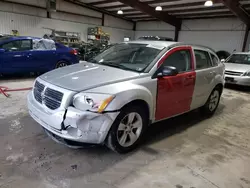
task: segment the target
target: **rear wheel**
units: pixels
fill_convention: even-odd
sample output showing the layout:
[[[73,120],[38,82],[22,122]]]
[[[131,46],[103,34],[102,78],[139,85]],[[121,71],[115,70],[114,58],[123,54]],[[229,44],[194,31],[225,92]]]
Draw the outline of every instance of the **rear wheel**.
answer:
[[[144,110],[144,109],[138,106],[131,106],[123,109],[116,119],[111,128],[106,140],[106,146],[110,148],[112,150],[119,153],[126,153],[136,148],[140,142],[142,138],[146,128],[148,124],[148,119],[147,115]]]
[[[64,61],[60,61],[56,64],[56,68],[60,68],[63,67],[68,66],[68,62]]]
[[[219,104],[221,95],[221,92],[219,87],[216,87],[212,92],[209,97],[206,103],[202,108],[202,112],[206,115],[210,116],[214,114]]]

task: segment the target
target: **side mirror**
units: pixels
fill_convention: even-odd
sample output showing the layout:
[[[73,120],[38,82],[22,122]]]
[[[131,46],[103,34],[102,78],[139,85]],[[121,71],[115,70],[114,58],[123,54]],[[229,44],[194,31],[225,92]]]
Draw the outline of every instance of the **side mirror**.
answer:
[[[177,71],[176,67],[169,66],[165,66],[161,68],[160,71],[158,71],[155,77],[159,77],[170,76],[176,76],[178,73],[178,69]]]
[[[0,53],[3,53],[7,50],[4,49],[0,49]]]
[[[225,61],[225,59],[221,59],[221,62],[224,63]]]

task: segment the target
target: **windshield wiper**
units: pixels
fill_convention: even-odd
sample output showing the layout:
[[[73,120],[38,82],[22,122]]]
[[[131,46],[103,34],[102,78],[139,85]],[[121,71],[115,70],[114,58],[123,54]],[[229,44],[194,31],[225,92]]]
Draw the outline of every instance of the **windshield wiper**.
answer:
[[[137,70],[132,69],[120,64],[109,62],[102,62],[101,64],[113,67],[122,69],[126,70],[135,71]]]
[[[89,61],[89,62],[97,64],[101,64],[97,61],[98,60],[92,59],[90,60]]]

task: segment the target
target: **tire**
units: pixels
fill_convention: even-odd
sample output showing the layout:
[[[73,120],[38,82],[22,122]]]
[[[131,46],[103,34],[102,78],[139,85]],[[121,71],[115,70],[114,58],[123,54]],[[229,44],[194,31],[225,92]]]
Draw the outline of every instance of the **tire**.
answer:
[[[221,91],[219,87],[215,87],[213,91],[211,93],[205,105],[201,108],[201,113],[202,111],[203,115],[205,115],[209,117],[213,115],[215,112],[219,104],[221,95]]]
[[[59,68],[63,67],[68,66],[68,62],[61,60],[63,61],[60,61],[57,63],[55,68],[57,68],[55,69]]]
[[[126,153],[131,151],[135,149],[139,144],[142,139],[149,122],[149,118],[147,114],[143,108],[139,106],[134,106],[130,105],[130,106],[124,108],[117,117],[112,126],[106,139],[105,144],[107,147],[114,151],[118,153]]]

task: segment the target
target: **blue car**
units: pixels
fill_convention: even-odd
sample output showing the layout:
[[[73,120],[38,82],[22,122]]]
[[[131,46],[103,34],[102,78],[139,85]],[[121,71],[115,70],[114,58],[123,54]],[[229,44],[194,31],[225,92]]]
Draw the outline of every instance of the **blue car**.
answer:
[[[0,38],[0,74],[26,73],[31,72],[46,72],[58,68],[73,64],[79,63],[79,59],[77,55],[77,51],[75,49],[69,48],[61,44],[56,43],[52,40],[33,37],[21,37],[12,36],[8,37],[4,37]]]

